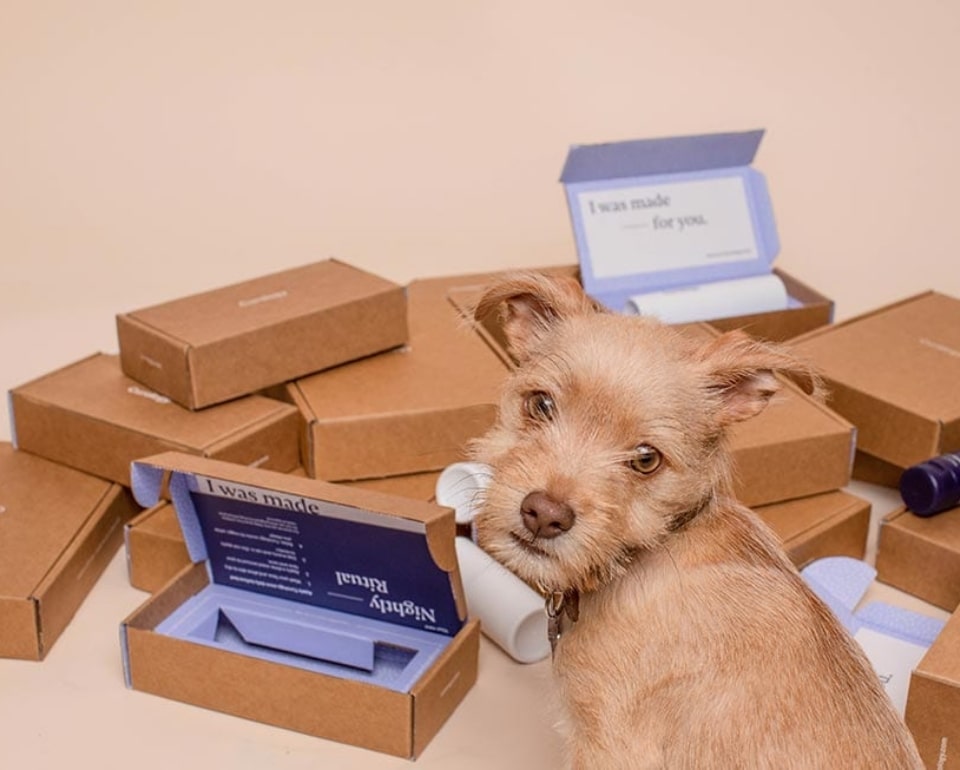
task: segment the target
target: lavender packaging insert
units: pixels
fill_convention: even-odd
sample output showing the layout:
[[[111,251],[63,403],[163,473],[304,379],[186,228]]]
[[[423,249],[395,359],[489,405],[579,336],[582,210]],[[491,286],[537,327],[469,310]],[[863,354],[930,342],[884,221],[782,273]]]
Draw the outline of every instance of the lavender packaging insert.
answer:
[[[132,489],[138,502],[148,508],[165,495],[174,503],[192,562],[205,562],[210,584],[179,606],[156,627],[156,632],[199,644],[407,693],[464,625],[451,586],[451,575],[436,564],[430,552],[423,525],[417,521],[317,498],[306,497],[203,473],[174,471],[137,461],[132,466]]]
[[[580,263],[582,281],[586,292],[614,310],[623,311],[631,297],[666,290],[770,274],[780,246],[770,197],[764,176],[751,166],[764,131],[753,131],[638,140],[570,147],[560,179],[565,187]]]

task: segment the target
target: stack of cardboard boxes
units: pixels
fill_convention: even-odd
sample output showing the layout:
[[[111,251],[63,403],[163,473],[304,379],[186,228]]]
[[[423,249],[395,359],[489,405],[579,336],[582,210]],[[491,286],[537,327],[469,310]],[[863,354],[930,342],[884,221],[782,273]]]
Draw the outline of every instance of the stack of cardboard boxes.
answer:
[[[52,512],[42,548],[32,549],[35,570],[17,568],[14,581],[0,560],[0,594],[26,597],[30,607],[1,603],[0,621],[0,654],[41,658],[125,535],[131,584],[157,594],[124,623],[128,680],[137,688],[403,756],[418,754],[469,689],[476,675],[477,625],[467,620],[455,561],[443,556],[454,532],[452,512],[432,504],[437,474],[463,458],[469,440],[484,433],[495,418],[501,384],[512,366],[496,317],[472,322],[472,306],[495,273],[416,280],[405,288],[332,260],[117,316],[120,357],[98,354],[14,389],[9,395],[17,448],[0,451],[4,488],[25,488],[29,505]],[[204,518],[174,502],[177,482],[195,494],[207,483],[292,499],[363,510],[363,521],[423,532],[448,578],[460,618],[445,656],[412,690],[400,696],[382,689],[364,708],[384,710],[400,728],[365,730],[341,719],[298,722],[281,697],[262,698],[260,709],[249,710],[225,688],[214,698],[162,673],[177,667],[183,639],[172,646],[154,631],[176,607],[205,588],[209,579],[190,564],[207,558],[215,547],[185,532],[183,523]],[[832,302],[782,272],[793,299],[788,309],[684,327],[685,333],[705,338],[732,327],[775,340],[791,339],[826,372],[833,398],[826,406],[784,380],[782,396],[757,418],[735,426],[736,493],[773,527],[798,567],[827,554],[864,557],[871,505],[841,489],[851,478],[854,454],[899,467],[960,446],[958,397],[930,389],[951,366],[960,369],[960,340],[943,340],[931,331],[956,322],[954,301],[932,294],[876,314],[881,322],[832,324]],[[945,607],[956,602],[958,580],[934,579],[911,567],[916,555],[951,553],[959,570],[960,547],[946,515],[919,525],[902,512],[885,521],[878,562],[880,577]],[[914,317],[920,339],[908,378],[890,377],[891,394],[878,394],[876,373],[853,355],[878,347],[879,369],[904,326],[903,309],[922,308]],[[242,675],[266,682],[279,675],[295,693],[331,687],[329,677],[251,659]],[[49,599],[79,560],[88,566],[65,600]],[[221,667],[221,653],[204,650],[207,668],[230,680],[238,664]],[[133,462],[140,476],[137,507],[129,492]],[[463,681],[452,692],[438,696],[452,672]],[[29,497],[41,486],[57,500],[56,505]],[[100,554],[95,563],[76,554],[87,549]],[[956,633],[945,633],[941,644],[957,646]],[[922,581],[935,583],[940,593],[922,591]],[[930,667],[948,656],[931,650]],[[572,266],[548,270],[576,276]]]

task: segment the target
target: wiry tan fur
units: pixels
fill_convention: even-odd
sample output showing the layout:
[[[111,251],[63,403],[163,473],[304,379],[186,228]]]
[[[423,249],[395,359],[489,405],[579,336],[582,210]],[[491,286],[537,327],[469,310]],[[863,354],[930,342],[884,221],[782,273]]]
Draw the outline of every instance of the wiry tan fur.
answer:
[[[778,374],[788,375],[815,393],[819,385],[815,373],[781,346],[757,341],[735,331],[704,345],[655,320],[601,312],[571,280],[522,273],[490,286],[477,308],[478,318],[499,307],[517,368],[505,388],[498,424],[475,445],[475,458],[492,466],[492,479],[476,522],[480,544],[522,578],[549,591],[580,591],[580,620],[567,629],[557,648],[553,668],[569,726],[569,757],[573,768],[686,768],[704,770],[809,768],[889,770],[923,767],[911,738],[858,647],[797,573],[766,526],[731,497],[726,427],[760,412],[778,389]],[[570,506],[576,517],[570,529],[555,537],[535,537],[521,522],[520,507],[525,497],[536,490]],[[649,476],[629,466],[637,445],[654,445],[664,459]],[[548,393],[554,409],[549,419],[530,414],[531,393]]]

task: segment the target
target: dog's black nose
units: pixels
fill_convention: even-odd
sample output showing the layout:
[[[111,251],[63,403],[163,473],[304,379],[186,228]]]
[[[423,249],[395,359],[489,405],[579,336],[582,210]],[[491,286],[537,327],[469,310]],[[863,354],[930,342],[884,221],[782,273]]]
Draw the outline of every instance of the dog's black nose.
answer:
[[[524,525],[535,537],[550,538],[556,537],[571,529],[575,520],[574,510],[567,504],[556,500],[544,491],[535,491],[528,494],[524,499],[521,505],[521,515]]]

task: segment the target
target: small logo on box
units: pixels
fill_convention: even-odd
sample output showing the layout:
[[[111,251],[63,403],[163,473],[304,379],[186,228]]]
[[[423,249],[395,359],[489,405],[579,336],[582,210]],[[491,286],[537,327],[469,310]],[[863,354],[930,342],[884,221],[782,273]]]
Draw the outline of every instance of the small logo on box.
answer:
[[[127,388],[127,392],[132,395],[148,399],[160,404],[170,404],[172,400],[167,397],[150,390],[132,385]]]
[[[238,306],[242,308],[248,307],[271,301],[279,300],[288,296],[288,293],[285,289],[271,293],[262,295],[248,299],[242,299],[237,302]]]

